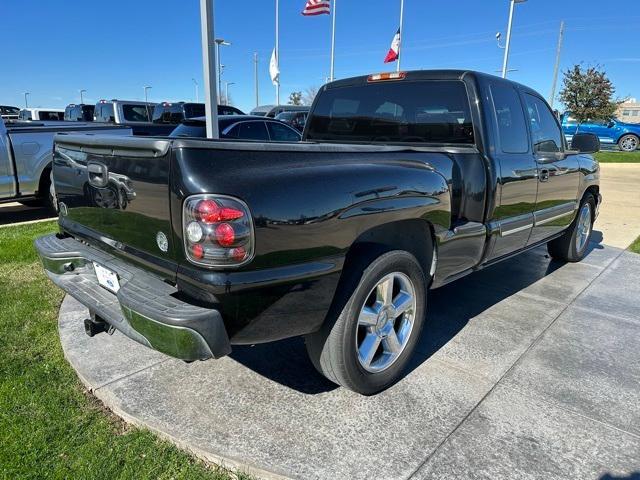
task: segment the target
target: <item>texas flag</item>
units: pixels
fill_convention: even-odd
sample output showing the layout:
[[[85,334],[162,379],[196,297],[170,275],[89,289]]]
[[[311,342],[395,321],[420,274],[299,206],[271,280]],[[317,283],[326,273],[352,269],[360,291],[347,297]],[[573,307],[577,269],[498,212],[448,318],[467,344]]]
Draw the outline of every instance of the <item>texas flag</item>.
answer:
[[[401,37],[400,28],[399,28],[392,41],[390,49],[385,58],[383,63],[388,63],[393,62],[398,60],[400,47]]]

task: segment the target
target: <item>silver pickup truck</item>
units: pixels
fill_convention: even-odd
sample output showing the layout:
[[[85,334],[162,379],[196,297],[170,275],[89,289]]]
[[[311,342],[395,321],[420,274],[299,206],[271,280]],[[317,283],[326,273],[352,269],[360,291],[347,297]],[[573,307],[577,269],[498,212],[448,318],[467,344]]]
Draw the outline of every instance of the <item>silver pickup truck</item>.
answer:
[[[97,125],[92,123],[64,122],[10,122],[6,124],[0,119],[0,203],[16,201],[26,205],[48,204],[52,206],[50,187],[51,182],[50,177],[52,162],[53,138],[58,133],[72,133],[132,135],[130,127],[107,125]]]

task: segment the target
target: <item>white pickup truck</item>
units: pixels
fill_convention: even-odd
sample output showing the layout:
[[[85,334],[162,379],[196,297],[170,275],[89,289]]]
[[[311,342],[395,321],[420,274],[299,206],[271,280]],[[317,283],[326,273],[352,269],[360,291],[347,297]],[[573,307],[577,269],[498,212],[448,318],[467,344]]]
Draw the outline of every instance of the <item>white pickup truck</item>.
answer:
[[[50,175],[52,163],[53,138],[58,133],[72,133],[132,135],[130,127],[107,125],[102,126],[91,123],[67,122],[12,122],[6,123],[0,119],[0,203],[16,201],[26,205],[45,204],[53,208]]]

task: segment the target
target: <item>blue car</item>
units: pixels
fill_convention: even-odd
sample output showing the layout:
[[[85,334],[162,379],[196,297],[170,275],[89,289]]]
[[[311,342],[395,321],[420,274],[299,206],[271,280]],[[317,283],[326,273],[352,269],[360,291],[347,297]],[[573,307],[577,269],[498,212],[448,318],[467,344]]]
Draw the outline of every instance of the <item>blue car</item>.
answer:
[[[636,150],[640,144],[640,124],[636,124],[624,123],[617,119],[603,121],[592,121],[579,124],[579,133],[592,133],[599,137],[601,143],[611,145],[617,144],[620,150],[628,152]],[[569,142],[578,128],[578,123],[569,113],[565,113],[562,117],[562,127],[566,138]]]

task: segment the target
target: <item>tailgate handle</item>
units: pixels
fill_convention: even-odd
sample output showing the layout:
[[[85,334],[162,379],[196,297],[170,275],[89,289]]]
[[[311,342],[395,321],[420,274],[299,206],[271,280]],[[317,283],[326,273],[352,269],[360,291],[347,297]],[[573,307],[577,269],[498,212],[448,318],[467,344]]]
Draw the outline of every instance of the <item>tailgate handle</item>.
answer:
[[[89,162],[87,165],[88,176],[88,180],[91,185],[99,188],[103,188],[107,186],[108,182],[108,170],[107,166],[101,163],[95,162]]]

